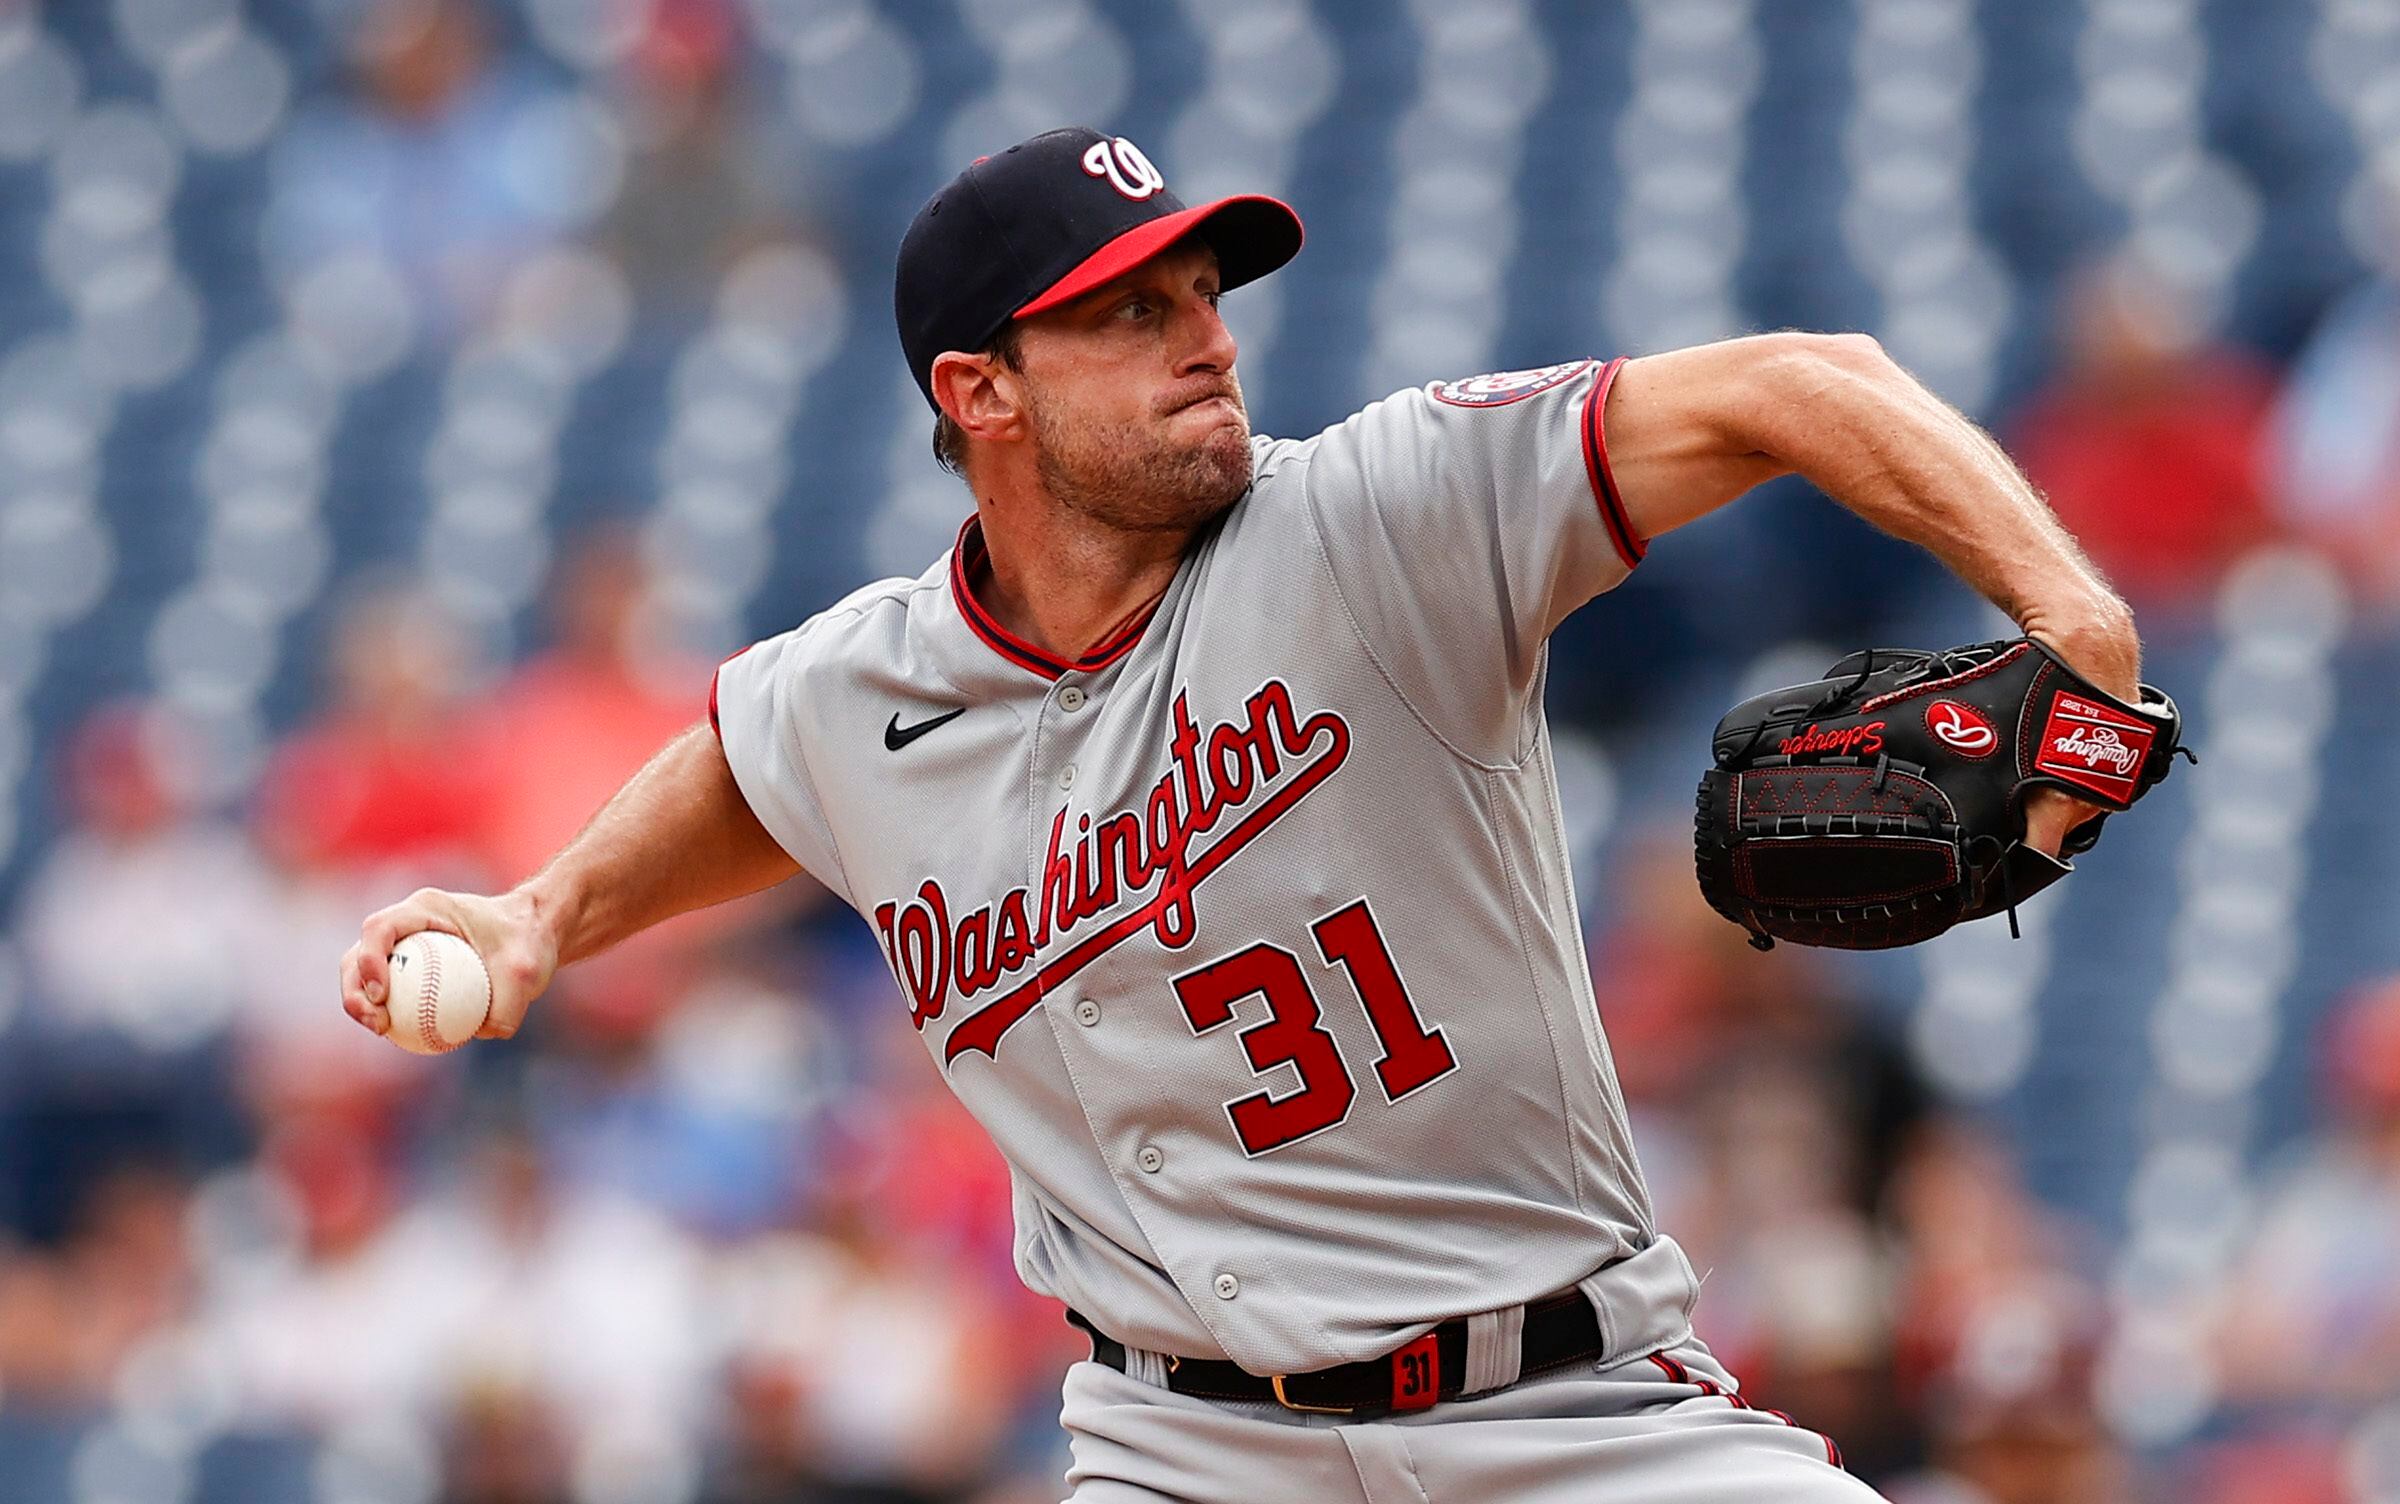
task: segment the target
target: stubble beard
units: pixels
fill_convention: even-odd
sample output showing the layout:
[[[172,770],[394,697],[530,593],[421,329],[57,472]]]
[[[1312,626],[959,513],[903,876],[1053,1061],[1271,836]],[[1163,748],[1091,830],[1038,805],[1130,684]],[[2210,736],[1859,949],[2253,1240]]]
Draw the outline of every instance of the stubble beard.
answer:
[[[1229,374],[1222,394],[1231,400],[1232,420],[1212,426],[1201,439],[1179,443],[1166,437],[1164,420],[1115,429],[1106,428],[1075,411],[1049,406],[1035,396],[1031,411],[1038,436],[1037,471],[1048,494],[1066,508],[1112,529],[1131,532],[1191,531],[1231,508],[1250,487],[1252,472],[1247,416],[1237,384]]]

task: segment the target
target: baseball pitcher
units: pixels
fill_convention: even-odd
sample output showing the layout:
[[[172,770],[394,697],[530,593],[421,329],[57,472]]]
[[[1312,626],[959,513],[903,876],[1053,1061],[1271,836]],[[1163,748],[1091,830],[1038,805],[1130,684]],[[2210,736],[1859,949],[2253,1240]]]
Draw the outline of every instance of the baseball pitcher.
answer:
[[[498,898],[424,891],[369,918],[341,966],[347,1011],[379,1032],[392,942],[424,927],[460,933],[488,959],[496,994],[486,1036],[509,1036],[555,971],[665,918],[809,872],[874,926],[914,1031],[1014,1169],[1018,1267],[1092,1336],[1064,1389],[1074,1500],[1395,1504],[1821,1504],[1872,1499],[1824,1438],[1749,1406],[1690,1326],[1698,1284],[1683,1252],[1654,1225],[1586,970],[1543,709],[1547,638],[1565,616],[1627,576],[1654,540],[1769,478],[1796,471],[1875,524],[1925,546],[2103,691],[2137,696],[2132,620],[1997,447],[1858,336],[1773,335],[1631,360],[1582,360],[1400,392],[1310,439],[1252,436],[1218,299],[1298,253],[1299,218],[1262,196],[1185,207],[1130,141],[1066,128],[976,162],[924,205],[898,251],[900,344],[975,507],[951,550],[917,578],[876,582],[720,668],[709,718],[668,745],[542,872]],[[2026,800],[2024,844],[2054,854],[2093,807],[2046,788]]]

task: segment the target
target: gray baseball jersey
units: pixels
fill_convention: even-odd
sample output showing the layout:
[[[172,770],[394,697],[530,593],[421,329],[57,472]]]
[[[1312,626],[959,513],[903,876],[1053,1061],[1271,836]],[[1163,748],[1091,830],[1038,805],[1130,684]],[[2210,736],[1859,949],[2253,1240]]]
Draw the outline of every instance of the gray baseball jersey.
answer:
[[[1655,1231],[1588,981],[1542,704],[1546,637],[1569,612],[1622,579],[1642,552],[1609,480],[1601,418],[1616,365],[1589,361],[1405,391],[1304,442],[1257,438],[1250,493],[1195,541],[1148,619],[1070,662],[1012,636],[974,598],[977,525],[925,576],[874,584],[722,666],[712,702],[726,756],[749,805],[795,860],[873,923],[924,1043],[1014,1169],[1021,1274],[1127,1345],[1287,1374],[1382,1355],[1441,1319],[1513,1307],[1587,1279],[1612,1342],[1673,1340],[1695,1294],[1689,1262]]]

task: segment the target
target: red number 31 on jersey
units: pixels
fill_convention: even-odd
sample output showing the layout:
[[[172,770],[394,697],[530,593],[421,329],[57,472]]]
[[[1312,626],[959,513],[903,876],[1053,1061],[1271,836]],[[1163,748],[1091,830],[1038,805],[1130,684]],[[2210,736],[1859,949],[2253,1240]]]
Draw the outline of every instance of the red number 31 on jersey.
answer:
[[[1332,1035],[1321,1026],[1321,1008],[1296,955],[1280,946],[1260,942],[1173,979],[1173,986],[1196,1037],[1231,1023],[1236,1005],[1254,996],[1263,997],[1268,1015],[1237,1035],[1254,1073],[1263,1077],[1280,1066],[1294,1066],[1302,1085],[1278,1097],[1265,1089],[1226,1103],[1226,1111],[1245,1152],[1256,1157],[1346,1122],[1357,1088]],[[1425,1026],[1407,992],[1366,900],[1362,898],[1315,921],[1310,927],[1321,957],[1348,973],[1382,1047],[1375,1073],[1387,1102],[1395,1103],[1458,1068],[1443,1030]]]

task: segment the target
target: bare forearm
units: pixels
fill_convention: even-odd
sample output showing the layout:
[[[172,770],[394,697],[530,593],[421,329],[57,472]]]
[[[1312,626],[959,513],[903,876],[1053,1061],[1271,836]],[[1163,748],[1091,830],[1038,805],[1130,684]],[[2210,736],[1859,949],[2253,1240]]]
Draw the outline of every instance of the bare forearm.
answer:
[[[2138,648],[2127,609],[1998,444],[1963,416],[1878,354],[1813,368],[1806,378],[1819,386],[1805,404],[1806,418],[1783,415],[1762,425],[1762,436],[1786,464],[1860,516],[1895,536],[1919,544],[2028,631],[2065,646],[2106,689],[2131,698],[2138,673]]]
[[[466,940],[484,962],[492,988],[489,1010],[477,1037],[503,1039],[514,1035],[560,965],[584,958],[674,915],[755,892],[793,875],[798,869],[748,809],[711,728],[702,723],[679,735],[651,760],[540,873],[498,898],[426,888],[368,916],[340,963],[342,1005],[354,1020],[378,1034],[390,1031],[388,956],[398,939],[422,930],[438,929]]]
[[[668,744],[605,805],[577,837],[512,895],[528,902],[540,927],[554,941],[559,965],[587,957],[667,918],[761,890],[794,875],[798,867],[759,823],[738,788],[712,729],[699,723]]]
[[[2127,610],[1997,443],[1860,338],[1786,335],[1733,342],[1636,361],[1624,372],[1608,413],[1610,451],[1637,528],[1664,530],[1696,517],[1775,474],[1797,473],[1877,527],[1923,547],[2028,631],[2053,643],[2101,687],[2131,698],[2138,678],[2138,645]]]

